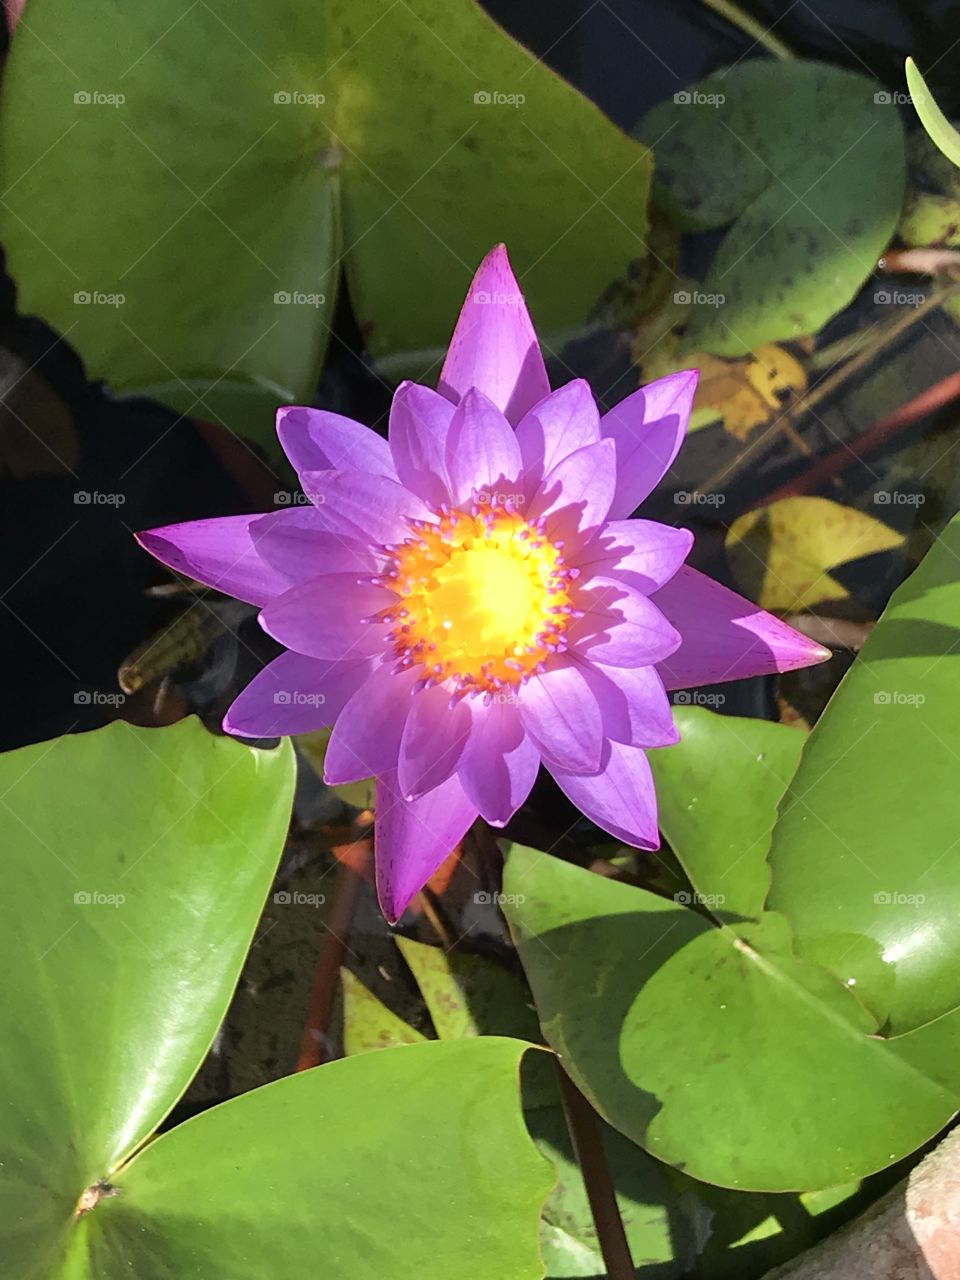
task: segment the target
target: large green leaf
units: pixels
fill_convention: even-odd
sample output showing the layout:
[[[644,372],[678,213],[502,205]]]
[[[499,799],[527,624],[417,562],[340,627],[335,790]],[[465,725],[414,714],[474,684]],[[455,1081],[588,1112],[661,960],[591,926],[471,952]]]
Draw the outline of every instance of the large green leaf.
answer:
[[[0,138],[6,186],[0,228],[24,311],[37,312],[68,335],[95,374],[123,389],[172,382],[175,406],[212,419],[237,410],[236,398],[218,396],[222,382],[259,389],[266,419],[271,402],[310,397],[330,324],[342,256],[346,263],[354,307],[375,353],[418,352],[446,344],[470,275],[495,242],[506,239],[540,324],[553,331],[583,322],[603,288],[644,252],[650,157],[593,106],[503,33],[473,0],[411,0],[385,7],[376,0],[276,0],[207,0],[192,6],[147,0],[31,0],[6,69]]]
[[[776,1191],[832,1187],[886,1167],[921,1144],[949,1120],[960,1100],[960,1019],[947,1020],[891,1043],[876,1038],[874,1024],[850,991],[822,968],[795,959],[786,921],[774,913],[736,928],[718,927],[687,907],[586,871],[530,849],[512,848],[505,878],[507,913],[537,1004],[543,1032],[583,1091],[610,1123],[658,1157],[701,1179],[728,1187]]]
[[[262,752],[210,734],[192,718],[162,730],[135,729],[120,721],[92,733],[55,740],[0,756],[0,843],[4,851],[4,892],[0,908],[0,964],[5,975],[0,1073],[0,1251],[12,1276],[45,1278],[71,1230],[83,1190],[110,1174],[146,1139],[182,1093],[207,1050],[226,1009],[283,845],[293,795],[293,751]]]
[[[691,705],[676,705],[674,714],[682,745],[649,752],[657,790],[660,826],[693,885],[698,902],[716,914],[759,915],[768,891],[770,878],[766,855],[779,801],[796,768],[804,739],[798,730],[762,720],[725,716]]]
[[[470,1280],[538,1280],[543,1274],[537,1247],[537,1220],[553,1175],[530,1141],[519,1106],[518,1069],[526,1044],[494,1037],[449,1043],[430,1042],[361,1055],[278,1081],[204,1113],[151,1143],[112,1180],[117,1194],[103,1199],[79,1224],[73,1246],[84,1262],[67,1270],[68,1280],[165,1280],[196,1275],[208,1280],[281,1280],[314,1273],[335,1280],[373,1280],[404,1275],[440,1280],[455,1276]]]
[[[868,1007],[886,1033],[896,1035],[923,1024],[960,1005],[960,790],[958,786],[957,726],[960,721],[960,517],[949,525],[912,576],[901,586],[807,742],[801,762],[783,803],[769,853],[774,876],[768,905],[788,916],[795,930],[798,954],[830,968]]]
[[[870,274],[895,229],[903,198],[905,175],[903,132],[897,109],[875,80],[822,63],[753,59],[719,71],[648,113],[637,134],[656,150],[658,189],[689,231],[730,226],[701,287],[686,300],[692,303],[684,341],[688,349],[738,356],[767,342],[812,334],[849,302]]]

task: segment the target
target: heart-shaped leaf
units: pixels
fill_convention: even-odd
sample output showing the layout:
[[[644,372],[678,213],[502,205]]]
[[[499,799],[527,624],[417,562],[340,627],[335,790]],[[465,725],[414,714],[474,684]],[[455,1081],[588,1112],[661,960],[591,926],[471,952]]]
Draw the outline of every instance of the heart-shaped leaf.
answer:
[[[901,209],[905,180],[903,129],[892,97],[866,76],[817,62],[754,59],[720,70],[649,112],[636,133],[656,151],[656,174],[660,193],[690,231],[730,226],[701,286],[693,296],[684,342],[688,350],[738,356],[767,342],[812,334],[852,299],[890,240]]]
[[[360,1055],[288,1077],[204,1113],[152,1142],[111,1180],[110,1193],[77,1224],[73,1244],[76,1260],[62,1272],[62,1280],[157,1280],[200,1274],[207,1280],[273,1280],[316,1272],[343,1280],[377,1280],[397,1274],[444,1280],[450,1277],[541,1280],[537,1227],[541,1206],[553,1180],[551,1166],[535,1151],[519,1106],[518,1071],[526,1044],[504,1038],[487,1037],[456,1042],[431,1042]]]
[[[509,856],[505,881],[507,915],[535,996],[544,1034],[580,1087],[610,1123],[658,1157],[705,1181],[742,1189],[780,1191],[832,1187],[888,1166],[924,1142],[951,1118],[960,1099],[960,1018],[953,1017],[895,1041],[885,1042],[853,993],[825,970],[794,958],[788,922],[774,912],[736,927],[718,927],[687,907],[515,845]]]
[[[0,1250],[11,1275],[46,1278],[72,1231],[80,1195],[116,1169],[152,1132],[186,1087],[208,1049],[229,1001],[283,846],[292,801],[294,757],[289,747],[266,753],[211,734],[191,718],[166,729],[137,729],[119,721],[95,732],[43,743],[0,756],[0,841],[4,850],[4,893],[0,909],[0,957],[5,977],[0,1126]]]
[[[0,229],[24,310],[41,314],[77,347],[93,373],[124,389],[171,382],[174,407],[216,420],[235,411],[246,425],[257,406],[266,436],[272,403],[310,399],[327,340],[343,257],[355,308],[371,349],[426,368],[445,345],[471,274],[494,243],[506,239],[540,325],[548,331],[582,323],[602,290],[644,251],[650,156],[580,95],[505,35],[473,0],[411,0],[385,7],[376,0],[277,0],[204,0],[179,12],[147,0],[91,0],[81,11],[68,0],[31,0],[6,68],[0,137],[6,185]],[[254,403],[238,403],[236,387],[247,385]],[[226,400],[219,395],[225,380],[235,388]]]
[[[960,517],[948,526],[913,575],[901,586],[810,737],[774,828],[770,856],[774,876],[768,905],[788,916],[795,930],[798,953],[829,968],[851,988],[889,1034],[900,1035],[960,1006],[960,859],[960,792],[957,787],[957,726],[960,721]]]

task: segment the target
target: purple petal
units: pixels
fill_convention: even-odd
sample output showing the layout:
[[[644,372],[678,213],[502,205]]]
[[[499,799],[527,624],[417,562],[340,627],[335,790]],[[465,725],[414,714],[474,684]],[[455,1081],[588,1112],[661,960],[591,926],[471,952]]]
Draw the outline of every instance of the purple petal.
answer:
[[[628,517],[653,490],[667,472],[678,452],[688,425],[699,375],[698,370],[687,370],[660,379],[633,393],[607,413],[601,420],[601,434],[616,441],[618,473],[616,492],[609,513],[612,519]]]
[[[623,582],[646,594],[653,592],[671,578],[684,562],[693,544],[694,537],[691,531],[645,520],[613,521],[605,525],[574,561],[586,577],[598,574]]]
[[[265,667],[231,704],[223,723],[224,731],[242,737],[260,738],[312,732],[333,723],[347,701],[366,679],[372,668],[372,659],[362,658],[333,662],[309,658],[287,651]]]
[[[601,440],[599,413],[589,385],[584,379],[576,379],[553,392],[527,413],[518,425],[516,433],[521,452],[524,490],[531,498],[537,490],[544,475],[573,452]]]
[[[393,400],[390,414],[389,441],[399,480],[409,490],[434,507],[450,502],[450,487],[446,463],[446,443],[454,408],[450,401],[435,391],[412,382],[403,382],[398,389]]]
[[[432,514],[422,500],[395,481],[383,476],[356,472],[325,471],[304,473],[301,478],[305,493],[321,512],[329,530],[371,544],[394,544],[410,534],[410,519],[432,519]]]
[[[413,690],[418,674],[410,670],[395,674],[390,663],[383,663],[374,670],[346,703],[337,719],[328,744],[324,765],[324,779],[330,786],[359,780],[395,770],[404,727],[414,701]]]
[[[658,663],[667,689],[714,683],[806,667],[829,659],[831,652],[746,599],[700,572],[685,566],[651,598],[681,633],[682,642],[677,651]]]
[[[656,795],[648,762],[642,750],[613,741],[607,744],[602,771],[592,775],[573,774],[548,764],[549,771],[573,804],[598,826],[629,845],[650,850],[659,848]]]
[[[528,519],[535,520],[545,516],[547,536],[552,540],[559,538],[567,541],[576,534],[585,535],[605,520],[616,483],[616,451],[612,441],[601,440],[584,447],[567,456],[548,473],[528,509]]]
[[[535,332],[504,246],[500,244],[487,255],[474,278],[460,314],[441,373],[438,390],[455,404],[473,387],[486,394],[514,425],[551,390]]]
[[[545,672],[531,677],[523,684],[519,696],[519,711],[524,727],[547,760],[559,763],[563,768],[581,772],[593,772],[599,767],[603,741],[603,723],[596,697],[587,680],[582,667],[568,656],[553,659]]]
[[[479,390],[467,390],[453,414],[446,442],[446,465],[454,501],[462,503],[484,492],[518,493],[522,461],[514,430],[495,404]]]
[[[457,776],[453,775],[437,788],[413,801],[406,801],[401,796],[395,774],[386,774],[377,779],[375,847],[378,898],[384,915],[391,924],[398,920],[415,894],[421,889],[461,840],[477,815],[477,809],[467,798]]]
[[[646,747],[674,745],[681,740],[673,718],[672,707],[662,681],[655,667],[647,666],[633,668],[617,667],[604,667],[584,663],[585,676],[599,704],[603,721],[604,735],[627,745]]]
[[[347,471],[363,471],[396,479],[397,475],[389,445],[375,431],[352,419],[332,412],[306,407],[293,406],[279,409],[277,413],[277,431],[283,450],[300,477],[305,473],[330,470]]]
[[[458,767],[458,774],[466,794],[486,821],[496,826],[504,826],[528,796],[535,782],[540,762],[540,754],[525,732],[515,704],[497,700],[507,695],[495,695],[488,705],[477,699],[473,709],[473,729]]]
[[[268,565],[257,552],[251,530],[263,516],[259,515],[242,515],[201,520],[153,529],[135,534],[137,540],[150,554],[175,571],[226,594],[260,607],[289,589],[298,580],[279,568]]]
[[[618,667],[649,666],[666,658],[680,646],[681,635],[653,602],[640,592],[622,582],[597,577],[591,580],[588,588],[577,593],[576,603],[585,616],[572,622],[566,634],[570,651],[591,661]]]
[[[454,772],[458,765],[471,731],[472,718],[470,705],[464,698],[451,707],[450,691],[439,685],[421,691],[415,696],[404,730],[399,752],[398,784],[405,799],[412,799],[440,785]]]
[[[323,575],[295,586],[268,604],[260,615],[260,622],[266,632],[288,648],[311,657],[325,659],[343,659],[384,652],[389,625],[364,622],[367,618],[396,603],[396,596],[380,587],[358,583],[354,574],[342,573]]]
[[[327,531],[323,512],[313,507],[299,507],[264,515],[250,527],[255,550],[265,563],[284,573],[294,584],[324,573],[341,572],[370,575],[375,573],[380,564],[368,544]]]

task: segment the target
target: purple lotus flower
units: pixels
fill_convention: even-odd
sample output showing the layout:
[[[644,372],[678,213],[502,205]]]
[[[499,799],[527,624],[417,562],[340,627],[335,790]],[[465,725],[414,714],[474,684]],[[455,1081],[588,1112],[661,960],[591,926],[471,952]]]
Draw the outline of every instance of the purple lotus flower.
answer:
[[[602,417],[585,380],[575,380],[551,393],[538,342],[503,246],[489,253],[472,283],[435,390],[406,381],[392,403],[388,442],[363,425],[333,413],[301,407],[280,410],[277,433],[312,505],[262,515],[207,519],[139,534],[143,546],[172,569],[261,608],[260,624],[287,648],[236,699],[223,722],[227,733],[250,737],[296,734],[333,724],[324,774],[331,785],[376,776],[376,882],[384,915],[394,922],[479,815],[495,826],[504,825],[528,796],[542,762],[574,804],[598,825],[632,846],[658,847],[656,797],[644,749],[678,742],[666,689],[792,669],[822,661],[829,653],[772,616],[684,564],[693,540],[690,532],[630,516],[670,468],[687,426],[698,374],[684,371],[639,389]]]

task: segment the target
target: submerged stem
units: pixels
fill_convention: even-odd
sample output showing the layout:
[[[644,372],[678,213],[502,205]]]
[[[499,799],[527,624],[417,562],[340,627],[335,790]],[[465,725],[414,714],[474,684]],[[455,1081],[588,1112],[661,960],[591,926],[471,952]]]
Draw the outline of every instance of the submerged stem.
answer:
[[[730,0],[702,0],[703,3],[742,31],[776,57],[783,60],[790,60],[797,57],[790,47],[773,34],[772,30]]]

